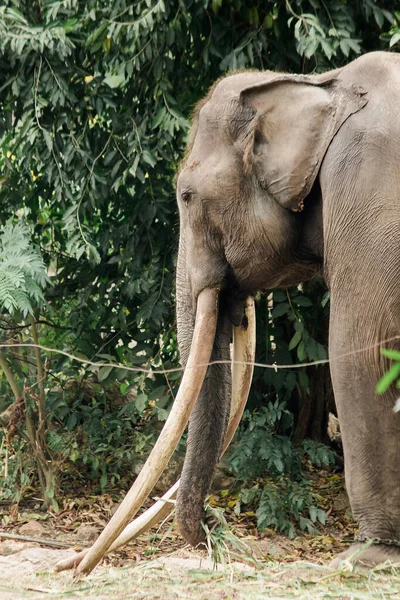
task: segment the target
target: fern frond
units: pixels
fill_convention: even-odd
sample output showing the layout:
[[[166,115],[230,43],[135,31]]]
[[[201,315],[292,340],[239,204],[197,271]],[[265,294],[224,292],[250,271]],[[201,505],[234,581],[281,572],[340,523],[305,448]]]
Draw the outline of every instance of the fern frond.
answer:
[[[12,314],[17,311],[21,312],[25,318],[29,314],[33,314],[33,305],[40,305],[44,300],[42,291],[50,281],[43,260],[37,247],[32,244],[28,227],[23,223],[14,223],[9,222],[1,228],[0,239],[0,308]]]

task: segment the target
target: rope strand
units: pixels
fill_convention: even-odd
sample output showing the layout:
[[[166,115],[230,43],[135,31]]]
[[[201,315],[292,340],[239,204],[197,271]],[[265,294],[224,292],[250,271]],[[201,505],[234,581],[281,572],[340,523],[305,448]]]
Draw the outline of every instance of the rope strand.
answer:
[[[47,347],[40,344],[28,343],[14,343],[10,344],[0,344],[0,348],[37,348],[46,352],[59,354],[71,359],[84,365],[90,365],[98,368],[107,367],[126,370],[139,373],[152,374],[165,374],[183,371],[185,367],[178,367],[167,369],[136,367],[128,366],[120,363],[100,362],[95,362],[88,359],[83,359],[65,351]],[[297,364],[272,364],[253,362],[226,360],[217,360],[206,363],[209,366],[217,364],[237,364],[252,365],[256,367],[272,369],[276,371],[279,369],[297,369],[325,364],[339,360],[374,349],[383,345],[400,339],[400,335],[398,335],[378,342],[370,346],[325,359]],[[190,368],[202,367],[206,365],[203,364],[197,364]]]

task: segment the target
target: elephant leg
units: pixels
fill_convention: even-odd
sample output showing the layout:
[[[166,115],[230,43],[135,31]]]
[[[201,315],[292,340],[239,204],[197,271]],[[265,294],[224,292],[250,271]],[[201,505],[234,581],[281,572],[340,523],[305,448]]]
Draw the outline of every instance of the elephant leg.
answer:
[[[363,301],[360,297],[337,303],[333,291],[331,308],[330,341],[331,373],[342,436],[345,462],[346,487],[353,513],[359,524],[359,539],[374,544],[366,547],[359,543],[337,557],[332,566],[339,567],[340,560],[347,559],[354,555],[354,562],[366,566],[372,566],[387,561],[400,562],[400,415],[393,410],[398,392],[392,389],[379,397],[375,392],[376,383],[389,366],[381,355],[377,342],[393,337],[400,332],[392,315],[385,314],[385,302],[381,301],[381,311],[372,311],[366,301],[364,311],[354,309]],[[358,353],[362,347],[370,349]],[[343,359],[335,358],[348,354]]]

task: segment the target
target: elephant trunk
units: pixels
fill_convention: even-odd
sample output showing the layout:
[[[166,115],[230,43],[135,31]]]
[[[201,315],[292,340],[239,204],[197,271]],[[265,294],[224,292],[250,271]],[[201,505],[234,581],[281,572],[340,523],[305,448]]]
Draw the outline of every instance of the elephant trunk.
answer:
[[[186,453],[176,505],[176,516],[179,530],[187,542],[195,546],[204,540],[204,533],[201,526],[201,518],[205,499],[209,491],[215,469],[221,455],[230,414],[231,390],[230,345],[232,326],[226,312],[222,306],[219,311],[216,333],[210,362],[222,360],[227,362],[223,364],[213,364],[209,366],[201,391],[190,418]]]
[[[178,527],[185,540],[195,546],[206,539],[201,524],[204,502],[209,491],[217,463],[233,435],[238,424],[246,402],[252,376],[252,364],[254,360],[255,332],[254,302],[252,298],[244,300],[230,284],[227,262],[214,253],[205,254],[201,248],[187,242],[188,235],[181,234],[177,268],[177,316],[178,338],[181,360],[184,366],[191,346],[196,310],[196,295],[206,288],[223,289],[219,293],[217,322],[210,362],[202,387],[189,421],[187,448],[176,503],[176,515]],[[231,370],[231,360],[230,345],[232,337],[236,343],[236,357],[240,363]],[[232,377],[235,391],[232,397]],[[230,413],[234,417],[229,425]]]
[[[230,353],[230,344],[232,329],[224,304],[224,292],[219,294],[217,325],[210,361],[223,360],[228,363],[210,365],[189,421],[187,449],[176,502],[176,516],[179,530],[186,541],[195,546],[203,539],[201,524],[201,517],[205,498],[209,490],[216,465],[220,457],[229,419],[231,392]],[[181,363],[185,366],[192,340],[196,309],[193,290],[197,286],[192,275],[202,273],[202,268],[194,268],[190,259],[191,269],[187,264],[186,236],[181,234],[177,268],[177,329]],[[209,267],[209,274],[217,271],[211,268],[214,262],[211,257],[206,262]],[[213,286],[218,277],[214,281],[208,280],[207,284]]]

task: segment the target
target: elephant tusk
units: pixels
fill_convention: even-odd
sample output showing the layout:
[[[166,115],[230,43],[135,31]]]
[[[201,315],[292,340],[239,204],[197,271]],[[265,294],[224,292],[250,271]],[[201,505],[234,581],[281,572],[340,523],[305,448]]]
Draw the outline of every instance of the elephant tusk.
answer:
[[[175,500],[179,486],[180,480],[179,478],[172,487],[157,501],[148,509],[128,524],[122,532],[106,552],[109,553],[128,544],[131,540],[135,539],[157,524],[161,521],[168,517],[172,510],[172,506],[170,502]],[[57,562],[55,566],[55,572],[76,568],[81,562],[88,552],[88,548],[72,556]]]
[[[225,452],[231,441],[235,433],[240,421],[247,402],[253,376],[256,344],[256,319],[254,299],[249,296],[246,300],[244,308],[244,314],[241,325],[233,328],[233,353],[232,376],[232,388],[231,415],[224,442],[223,453]]]
[[[190,352],[179,390],[167,420],[152,451],[145,464],[119,508],[97,540],[89,550],[77,568],[77,574],[89,573],[103,557],[139,509],[155,485],[174,452],[183,432],[187,425],[191,412],[200,392],[206,374],[215,336],[218,310],[218,296],[220,291],[216,288],[203,290],[198,297],[195,325]]]
[[[251,384],[254,367],[256,339],[256,328],[254,298],[248,297],[245,304],[245,316],[240,326],[233,328],[233,354],[232,377],[232,395],[230,419],[224,442],[222,454],[224,453],[229,445],[239,424],[246,405]],[[171,505],[169,501],[176,499],[180,479],[153,505],[128,525],[110,547],[108,553],[125,545],[167,517],[171,511]],[[79,565],[89,550],[85,550],[73,556],[58,562],[55,566],[56,572],[73,568]]]

